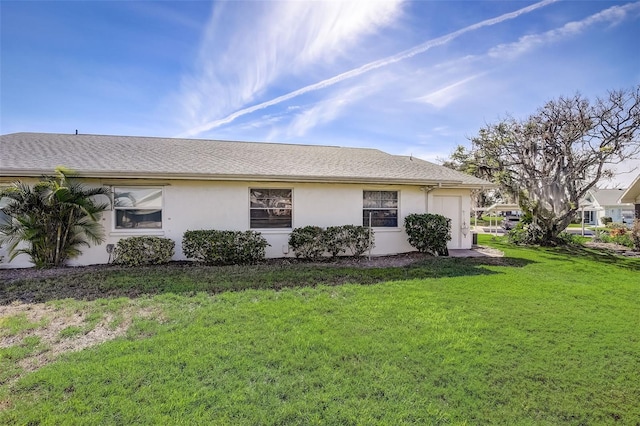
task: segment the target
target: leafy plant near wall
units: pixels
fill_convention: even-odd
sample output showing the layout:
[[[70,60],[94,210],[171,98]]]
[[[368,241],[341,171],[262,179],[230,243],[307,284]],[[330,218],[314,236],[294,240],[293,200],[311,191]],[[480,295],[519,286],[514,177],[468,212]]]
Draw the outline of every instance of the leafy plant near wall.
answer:
[[[119,240],[114,251],[114,263],[130,266],[158,264],[168,263],[174,254],[175,242],[171,239],[153,236],[134,236]]]
[[[435,214],[412,214],[405,217],[404,225],[408,238],[409,244],[421,252],[430,253],[436,256],[442,255],[448,257],[447,241],[451,241],[451,220],[441,215]]]
[[[374,244],[375,238],[373,232],[368,228],[363,226],[349,225],[329,227],[324,231],[326,250],[334,257],[342,253],[350,252],[352,256],[359,257],[376,245]]]
[[[68,259],[76,257],[82,253],[80,247],[104,242],[104,229],[98,222],[101,213],[109,207],[109,203],[101,203],[97,201],[98,196],[111,194],[107,187],[87,187],[81,184],[73,173],[63,168],[57,168],[54,176],[44,176],[33,186],[18,181],[1,191],[0,196],[5,205],[2,209],[7,218],[0,226],[0,244],[6,244],[11,260],[20,254],[28,255],[37,268],[59,267]],[[19,248],[21,243],[26,243],[24,248]]]
[[[322,239],[323,251],[326,250],[332,257],[336,257],[342,253],[346,252],[349,236],[347,231],[344,226],[332,226],[325,229],[322,234]]]
[[[300,257],[311,260],[316,260],[322,256],[325,251],[325,243],[324,232],[322,228],[317,226],[308,226],[304,227],[293,229],[290,235],[288,243],[293,250],[296,257]]]
[[[187,258],[189,258],[212,265],[253,264],[265,258],[265,249],[269,244],[260,232],[252,231],[230,231],[208,230],[195,230],[191,231],[186,231],[183,236],[182,246],[183,252]]]
[[[294,229],[290,235],[289,244],[296,256],[306,259],[316,260],[328,252],[333,257],[348,253],[355,257],[359,257],[374,246],[374,233],[368,228],[363,226],[347,225],[334,226],[323,229],[317,226],[310,226]]]

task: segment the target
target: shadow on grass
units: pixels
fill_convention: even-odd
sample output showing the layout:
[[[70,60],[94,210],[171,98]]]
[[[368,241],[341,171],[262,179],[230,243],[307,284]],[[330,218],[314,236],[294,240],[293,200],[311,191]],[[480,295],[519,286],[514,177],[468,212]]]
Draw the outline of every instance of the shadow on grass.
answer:
[[[577,259],[584,259],[590,261],[633,271],[640,271],[640,257],[633,257],[625,256],[613,250],[585,247],[565,246],[567,247],[547,248],[543,248],[549,256],[557,259],[574,261]]]
[[[248,266],[206,266],[190,263],[174,263],[163,265],[127,268],[115,266],[105,266],[86,268],[64,268],[63,272],[43,277],[0,282],[0,306],[16,302],[32,303],[69,298],[81,300],[94,300],[100,298],[133,297],[170,293],[187,295],[202,292],[214,294],[229,291],[239,291],[249,289],[270,289],[277,290],[285,288],[325,285],[340,285],[348,283],[366,285],[389,281],[498,274],[484,266],[498,266],[521,267],[533,261],[513,258],[428,258],[404,267],[367,267],[296,263],[270,263]]]
[[[527,248],[536,250],[544,259],[563,260],[574,261],[581,259],[633,271],[640,271],[640,257],[636,256],[625,256],[620,252],[612,249],[581,246],[539,247],[541,246],[530,246]],[[494,246],[502,250],[507,250],[515,247],[526,248],[526,246],[519,246],[509,243],[504,239],[495,239],[491,242]]]

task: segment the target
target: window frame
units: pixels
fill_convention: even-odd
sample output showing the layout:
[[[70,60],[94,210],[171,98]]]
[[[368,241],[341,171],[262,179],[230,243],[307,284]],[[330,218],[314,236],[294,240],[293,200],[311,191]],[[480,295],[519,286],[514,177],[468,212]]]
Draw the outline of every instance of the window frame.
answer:
[[[164,217],[165,203],[164,205],[165,195],[164,186],[154,185],[123,185],[111,185],[112,217],[112,232],[139,233],[145,233],[162,232],[165,228],[164,221],[165,221]],[[116,206],[116,194],[128,191],[139,190],[160,190],[160,206],[158,209],[142,208],[138,208],[134,206]],[[118,227],[118,211],[125,211],[127,210],[159,210],[160,214],[159,227],[139,227],[135,226],[131,227]]]
[[[383,229],[398,229],[400,226],[400,198],[401,190],[371,189],[363,189],[362,194],[362,222],[363,226],[367,227]],[[380,198],[376,200],[382,202],[386,199],[382,197],[382,193],[395,193],[395,207],[386,207],[382,206],[370,207],[365,207],[366,196],[365,198],[366,193],[380,193]],[[373,211],[395,211],[395,224],[389,225],[373,225],[370,223],[366,223],[370,220],[368,213]],[[372,217],[372,222],[376,224],[376,220],[390,220],[383,218],[376,218]]]
[[[294,189],[291,187],[248,187],[248,204],[249,210],[248,214],[249,228],[251,230],[277,231],[284,230],[289,230],[293,229],[294,195]],[[275,209],[275,207],[256,207],[252,206],[252,195],[253,191],[289,191],[289,201],[290,207],[279,207],[280,210],[290,210],[288,226],[271,226],[267,227],[261,226],[254,226],[253,223],[254,218],[252,214],[253,211],[257,211]]]

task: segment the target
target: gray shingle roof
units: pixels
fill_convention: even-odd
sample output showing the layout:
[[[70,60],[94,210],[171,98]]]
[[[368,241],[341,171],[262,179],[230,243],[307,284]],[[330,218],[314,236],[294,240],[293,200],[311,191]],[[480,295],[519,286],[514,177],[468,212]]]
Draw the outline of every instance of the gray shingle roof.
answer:
[[[621,197],[625,191],[624,189],[602,189],[594,188],[590,190],[590,191],[593,196],[600,206],[611,206],[618,205]]]
[[[52,172],[58,166],[65,166],[86,177],[115,178],[154,178],[238,180],[242,179],[296,181],[438,184],[469,187],[492,186],[489,182],[416,158],[393,155],[374,149],[306,145],[144,137],[32,133],[17,133],[0,136],[0,176],[37,176]]]

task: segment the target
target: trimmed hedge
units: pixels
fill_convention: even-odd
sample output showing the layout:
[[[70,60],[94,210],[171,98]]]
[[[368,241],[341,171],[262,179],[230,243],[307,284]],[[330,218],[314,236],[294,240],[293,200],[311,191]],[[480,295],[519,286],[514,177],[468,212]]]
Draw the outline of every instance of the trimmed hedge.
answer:
[[[114,258],[113,263],[129,266],[160,264],[168,263],[174,254],[175,242],[171,239],[154,236],[136,236],[125,238],[119,240],[114,250]]]
[[[352,256],[359,257],[369,250],[375,247],[375,239],[373,231],[366,227],[353,225],[345,225],[341,226],[329,227],[325,230],[325,243],[327,251],[334,257],[342,253],[350,252]]]
[[[404,224],[409,244],[421,252],[430,253],[436,256],[442,255],[448,257],[447,241],[451,240],[451,220],[441,215],[435,214],[412,214],[405,217]]]
[[[347,225],[341,226],[334,226],[324,229],[317,226],[310,226],[299,228],[295,228],[290,235],[289,244],[296,256],[311,260],[316,260],[328,252],[332,257],[336,257],[341,254],[349,252],[353,257],[359,257],[374,246],[374,235],[369,229],[363,226]]]
[[[290,235],[288,243],[293,250],[296,257],[300,257],[311,260],[315,260],[321,257],[325,251],[324,231],[321,227],[315,226],[307,226],[305,227],[293,229]]]
[[[266,240],[258,231],[230,231],[208,230],[194,230],[185,232],[183,236],[182,249],[185,256],[210,265],[253,264],[265,259],[265,249],[269,245]]]

